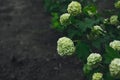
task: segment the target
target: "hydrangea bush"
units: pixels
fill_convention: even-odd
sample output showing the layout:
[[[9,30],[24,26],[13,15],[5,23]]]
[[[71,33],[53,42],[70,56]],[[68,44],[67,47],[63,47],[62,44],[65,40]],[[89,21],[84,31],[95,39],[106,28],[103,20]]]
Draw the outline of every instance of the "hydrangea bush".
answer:
[[[96,0],[91,0],[87,2],[84,0],[82,0],[78,1],[71,1],[66,8],[66,10],[64,10],[64,13],[60,13],[59,19],[57,14],[53,14],[56,16],[54,20],[53,18],[53,26],[55,26],[54,28],[62,32],[63,32],[64,36],[58,39],[57,45],[57,49],[58,53],[61,57],[66,56],[70,56],[75,55],[82,61],[83,65],[83,71],[87,80],[120,80],[120,0],[115,0],[114,5],[113,3],[114,8],[109,10],[110,9],[104,9],[105,12],[102,12],[98,11],[96,3]]]

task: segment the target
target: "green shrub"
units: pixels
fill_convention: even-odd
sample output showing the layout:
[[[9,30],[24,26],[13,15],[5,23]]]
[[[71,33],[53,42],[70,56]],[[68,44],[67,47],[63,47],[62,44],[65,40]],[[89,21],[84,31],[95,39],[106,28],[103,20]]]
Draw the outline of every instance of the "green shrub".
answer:
[[[118,1],[116,0],[114,6],[116,7],[110,10],[104,10],[109,12],[101,14],[99,13],[103,13],[98,11],[98,8],[95,1],[93,0],[86,1],[86,0],[75,1],[75,3],[72,3],[74,2],[70,0],[66,3],[63,1],[68,1],[66,0],[62,1],[65,3],[65,4],[57,6],[60,7],[65,5],[64,9],[67,9],[65,10],[60,11],[58,7],[55,12],[55,10],[54,8],[50,9],[53,11],[52,16],[53,14],[52,22],[52,26],[57,30],[63,32],[65,37],[69,40],[70,40],[71,45],[68,44],[68,41],[62,40],[62,45],[60,46],[61,52],[62,50],[61,54],[67,54],[62,56],[72,55],[76,55],[83,63],[83,69],[84,73],[87,78],[87,80],[118,80],[120,79],[119,74],[120,76],[120,13],[119,0]],[[71,54],[71,46],[73,49]],[[61,3],[62,0],[61,1],[57,1]],[[72,2],[68,4],[69,1],[70,2],[70,1]],[[64,16],[63,17],[64,14],[68,14]],[[57,48],[58,52],[59,54],[59,50]],[[58,47],[59,49],[59,45],[58,43]],[[68,5],[68,7],[65,6]],[[60,13],[63,12],[63,14]],[[75,49],[74,47],[75,45]]]
[[[51,26],[53,29],[57,29],[59,31],[63,31],[63,30],[65,26],[63,26],[61,27],[59,20],[59,16],[63,13],[67,11],[68,4],[73,0],[44,0],[44,4],[46,11],[50,13],[52,16],[51,24],[52,22]],[[88,1],[84,0],[75,0],[77,1],[81,1],[82,3],[82,5],[89,5],[85,7],[83,11],[85,11],[87,15],[88,14],[91,15],[91,16],[95,14],[96,12],[96,7],[93,7],[95,6],[91,3],[96,2],[96,0],[88,0],[90,1],[86,0]],[[86,11],[88,8],[89,10],[87,13]]]

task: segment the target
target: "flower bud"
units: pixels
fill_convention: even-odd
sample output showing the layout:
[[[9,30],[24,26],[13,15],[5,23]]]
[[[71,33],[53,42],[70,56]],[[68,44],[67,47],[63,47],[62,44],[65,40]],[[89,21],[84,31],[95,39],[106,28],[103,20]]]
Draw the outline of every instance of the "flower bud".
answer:
[[[104,19],[103,23],[106,24],[110,23],[109,22],[109,19],[107,18],[105,19]]]
[[[101,73],[94,73],[92,77],[92,80],[103,80],[103,74]]]
[[[96,12],[98,11],[94,12],[93,12],[89,10],[87,12],[89,16],[93,16],[98,13]]]
[[[83,68],[84,74],[88,74],[92,71],[92,67],[86,64],[85,64]]]
[[[120,29],[120,25],[119,26],[118,24],[117,29]]]
[[[103,32],[107,32],[105,31],[100,27],[102,26],[95,25],[97,26],[93,26],[92,31],[92,33],[96,36],[98,36],[104,34]]]
[[[72,1],[68,6],[67,10],[69,14],[70,13],[72,16],[75,16],[81,13],[83,11],[81,10],[82,8],[80,3],[76,1]]]
[[[105,31],[100,27],[102,26],[95,25],[97,26],[93,26],[91,30],[91,34],[90,32],[87,36],[87,38],[91,40],[99,38],[100,36],[104,36],[105,35],[103,34],[107,32]]]
[[[75,47],[73,41],[70,39],[66,37],[61,37],[63,38],[59,38],[59,40],[57,42],[57,50],[59,55],[62,56],[72,55],[75,51]]]
[[[118,1],[114,4],[115,8],[120,8],[120,1]]]
[[[93,30],[96,31],[103,31],[103,29],[101,28],[102,27],[97,25],[93,27]]]
[[[109,46],[115,50],[120,51],[120,41],[119,40],[115,40],[111,42],[110,42]]]
[[[113,25],[117,25],[119,23],[118,16],[116,15],[114,15],[110,17],[110,23]]]
[[[112,60],[110,66],[109,64],[109,68],[111,76],[117,78],[115,79],[120,79],[120,58],[116,58]]]
[[[88,56],[87,61],[87,65],[91,66],[95,66],[97,64],[102,61],[102,56],[100,54],[96,53],[92,53]]]

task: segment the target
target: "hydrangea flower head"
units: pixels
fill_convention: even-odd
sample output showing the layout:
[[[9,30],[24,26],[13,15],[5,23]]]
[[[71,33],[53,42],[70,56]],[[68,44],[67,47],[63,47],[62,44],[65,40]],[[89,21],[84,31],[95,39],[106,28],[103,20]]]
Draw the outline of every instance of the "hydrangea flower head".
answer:
[[[92,66],[96,65],[97,64],[102,61],[102,56],[100,54],[96,53],[92,53],[88,56],[87,61],[87,65]]]
[[[120,1],[118,1],[114,4],[115,8],[120,8]]]
[[[120,79],[120,58],[116,58],[112,60],[110,66],[109,64],[109,68],[111,76],[112,76],[116,78]]]
[[[70,17],[70,14],[69,13],[65,13],[61,15],[60,18],[60,22],[63,26],[64,25],[70,24],[70,19],[69,21]]]
[[[57,50],[59,55],[62,56],[67,56],[71,55],[75,52],[75,48],[74,44],[72,40],[66,37],[61,37],[63,38],[59,38],[59,40],[57,42]]]
[[[76,1],[72,1],[68,6],[67,10],[69,14],[70,13],[72,16],[75,16],[81,13],[83,11],[81,10],[82,8],[80,3]]]
[[[109,46],[115,50],[120,51],[120,41],[119,40],[115,40],[111,42],[110,42]]]
[[[112,15],[110,18],[110,23],[113,25],[117,25],[119,23],[118,16],[116,15]]]
[[[103,80],[103,74],[101,73],[94,73],[92,77],[92,80]]]

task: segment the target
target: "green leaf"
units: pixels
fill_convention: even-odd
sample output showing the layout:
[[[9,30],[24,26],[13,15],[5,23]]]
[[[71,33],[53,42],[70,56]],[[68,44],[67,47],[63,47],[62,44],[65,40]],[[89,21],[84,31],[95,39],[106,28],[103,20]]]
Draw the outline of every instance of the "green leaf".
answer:
[[[59,14],[57,13],[52,13],[52,17],[53,16],[51,21],[52,23],[52,25],[51,25],[53,29],[55,29],[59,31],[63,31],[65,28],[65,26],[62,26],[59,21]]]
[[[82,42],[79,41],[76,46],[76,51],[77,57],[85,62],[86,62],[88,56],[90,52],[90,51],[89,47],[86,43]]]
[[[104,80],[116,80],[112,77],[111,77],[109,72],[108,71],[105,75],[104,73]]]
[[[91,16],[96,15],[97,14],[97,10],[96,5],[95,7],[92,3],[92,5],[88,5],[83,8],[83,11],[86,15]]]
[[[85,64],[83,68],[83,70],[85,75],[89,75],[92,71],[92,67],[86,64]]]
[[[75,38],[80,37],[82,34],[80,31],[74,28],[71,28],[67,30],[68,34],[68,37],[72,39]]]
[[[105,53],[103,56],[104,58],[104,63],[109,64],[110,64],[111,61],[115,58],[120,58],[120,54],[116,51],[110,47],[108,46],[106,46]]]
[[[84,21],[80,21],[76,22],[76,23],[75,27],[76,26],[82,31],[80,32],[84,32],[88,29],[86,28],[91,28],[92,27],[96,24],[97,24],[101,21],[100,17],[99,19],[95,19],[85,18]]]

